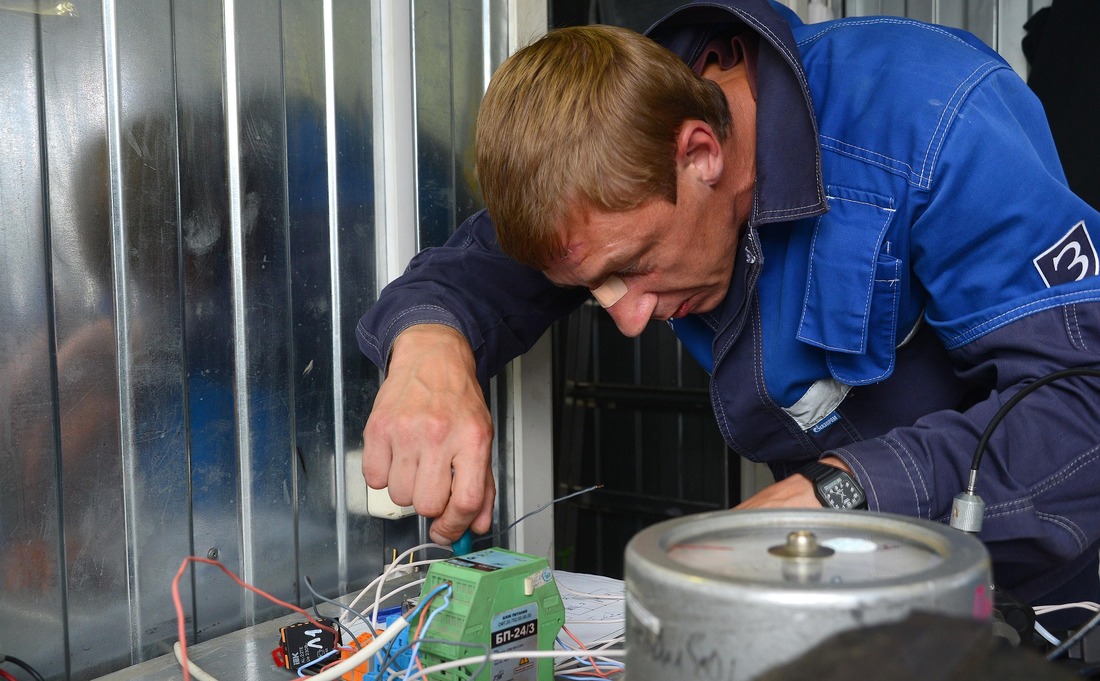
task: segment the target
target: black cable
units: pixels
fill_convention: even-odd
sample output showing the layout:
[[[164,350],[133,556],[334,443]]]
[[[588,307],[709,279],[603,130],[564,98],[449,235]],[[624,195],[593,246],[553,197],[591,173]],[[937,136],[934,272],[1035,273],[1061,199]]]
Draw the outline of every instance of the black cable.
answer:
[[[32,676],[33,676],[36,681],[45,681],[44,677],[33,667],[27,663],[16,657],[9,655],[0,654],[0,663],[7,661],[12,663],[21,668]]]
[[[1087,634],[1100,623],[1100,612],[1098,612],[1083,625],[1073,634],[1067,638],[1056,648],[1046,656],[1046,660],[1051,661],[1057,658],[1082,639]]]
[[[1088,367],[1073,367],[1048,374],[1036,380],[1022,389],[1006,402],[995,414],[987,426],[977,445],[971,465],[971,479],[975,479],[987,444],[994,430],[1000,423],[1011,409],[1015,407],[1017,403],[1032,392],[1045,385],[1061,378],[1086,375],[1100,378],[1100,369]],[[967,490],[973,494],[973,489]]]
[[[988,424],[977,445],[972,462],[967,492],[971,494],[975,492],[978,471],[986,447],[993,432],[1009,412],[1013,408],[1025,397],[1041,387],[1062,378],[1077,376],[1085,376],[1100,377],[1100,369],[1089,367],[1073,367],[1048,374],[1026,386],[1008,400],[994,415]],[[1049,661],[1058,658],[1100,623],[1100,613],[1099,612],[1045,657]]]

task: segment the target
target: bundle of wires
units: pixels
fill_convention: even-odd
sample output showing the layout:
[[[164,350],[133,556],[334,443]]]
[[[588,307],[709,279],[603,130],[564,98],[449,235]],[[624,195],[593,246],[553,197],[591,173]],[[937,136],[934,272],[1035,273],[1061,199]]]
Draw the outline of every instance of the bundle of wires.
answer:
[[[44,681],[44,677],[32,666],[19,658],[10,655],[0,654],[0,664],[8,662],[22,669],[32,676],[37,681]],[[15,677],[1,667],[0,668],[0,678],[4,681],[18,681]]]
[[[205,563],[219,568],[239,585],[275,603],[304,616],[308,621],[340,638],[337,630],[320,622],[316,599],[338,606],[344,611],[336,622],[338,628],[348,634],[357,649],[337,648],[299,668],[299,677],[308,677],[316,681],[333,681],[374,659],[375,669],[385,670],[384,681],[416,681],[434,673],[460,667],[473,667],[471,678],[477,678],[492,661],[522,658],[564,658],[555,675],[576,679],[603,678],[622,670],[622,665],[611,658],[623,657],[624,650],[610,650],[609,646],[621,642],[621,638],[597,641],[590,650],[565,629],[566,633],[577,643],[578,648],[569,648],[559,640],[562,650],[548,651],[516,651],[491,654],[487,644],[429,638],[431,624],[437,615],[450,606],[451,584],[441,584],[425,595],[408,616],[399,616],[381,631],[377,626],[381,604],[426,580],[415,580],[383,594],[385,583],[396,571],[430,564],[446,558],[421,560],[403,564],[403,560],[416,552],[432,548],[449,549],[436,543],[425,543],[409,549],[399,555],[347,605],[322,596],[315,591],[308,577],[304,580],[311,594],[317,619],[303,609],[279,599],[245,582],[216,560],[193,556],[184,559],[172,583],[172,593],[177,615],[178,639],[173,648],[186,680],[218,681],[188,659],[182,601],[179,594],[179,583],[189,563]],[[422,643],[437,643],[484,650],[483,654],[437,664],[424,669],[417,654]],[[603,485],[596,485],[557,499],[518,519],[505,529],[505,534],[523,520],[562,500],[597,489]],[[408,644],[396,650],[392,650],[395,639],[426,610]],[[361,645],[348,627],[353,616],[365,624],[370,638],[366,645]],[[375,589],[375,600],[365,613],[353,608],[371,589]],[[406,651],[411,651],[410,660],[403,669],[393,666]],[[341,650],[352,652],[350,656],[337,662],[329,662]],[[442,595],[442,601],[438,607],[431,609],[433,602]],[[10,681],[3,678],[0,668],[0,681]]]
[[[178,639],[173,649],[183,671],[185,681],[190,681],[192,676],[201,681],[217,681],[214,677],[203,670],[188,659],[186,649],[186,636],[182,604],[179,592],[179,582],[189,563],[196,562],[215,565],[242,587],[252,591],[277,604],[301,614],[313,624],[336,635],[336,630],[319,622],[305,610],[272,596],[264,591],[245,582],[218,561],[190,555],[182,563],[172,583],[173,599],[176,607],[178,628]],[[394,640],[408,625],[410,619],[414,619],[427,601],[425,600],[410,612],[409,618],[399,616],[382,632],[373,638],[369,644],[356,651],[349,657],[324,669],[311,677],[316,681],[333,681],[340,678],[347,673],[366,663]]]

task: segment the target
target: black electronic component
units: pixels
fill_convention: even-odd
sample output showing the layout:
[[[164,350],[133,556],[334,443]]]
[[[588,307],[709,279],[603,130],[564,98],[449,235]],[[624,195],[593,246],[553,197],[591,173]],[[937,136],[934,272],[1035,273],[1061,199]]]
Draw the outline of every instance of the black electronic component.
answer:
[[[334,650],[340,642],[339,634],[322,628],[311,622],[306,621],[297,623],[280,628],[280,646],[283,652],[282,663],[285,668],[295,671]],[[322,618],[317,621],[335,630],[335,621],[326,618]]]

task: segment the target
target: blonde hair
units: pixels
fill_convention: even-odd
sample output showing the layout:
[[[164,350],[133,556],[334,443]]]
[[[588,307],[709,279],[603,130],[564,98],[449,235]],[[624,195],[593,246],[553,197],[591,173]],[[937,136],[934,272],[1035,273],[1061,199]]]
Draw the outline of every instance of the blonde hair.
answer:
[[[696,75],[675,55],[648,38],[627,29],[608,26],[583,26],[555,30],[509,57],[493,76],[479,111],[476,141],[478,179],[503,252],[524,263],[541,269],[564,248],[558,231],[567,211],[579,202],[604,211],[630,210],[655,197],[676,202],[676,137],[685,119],[703,120],[723,142],[730,133],[731,118],[726,98],[717,84]]]

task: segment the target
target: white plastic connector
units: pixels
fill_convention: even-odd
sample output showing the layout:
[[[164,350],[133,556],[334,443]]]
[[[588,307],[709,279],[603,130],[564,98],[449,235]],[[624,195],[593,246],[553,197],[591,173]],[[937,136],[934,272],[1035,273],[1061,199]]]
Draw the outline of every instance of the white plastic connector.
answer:
[[[377,489],[367,487],[367,511],[370,516],[385,519],[396,519],[406,517],[415,514],[414,506],[399,506],[391,499],[387,488]]]

